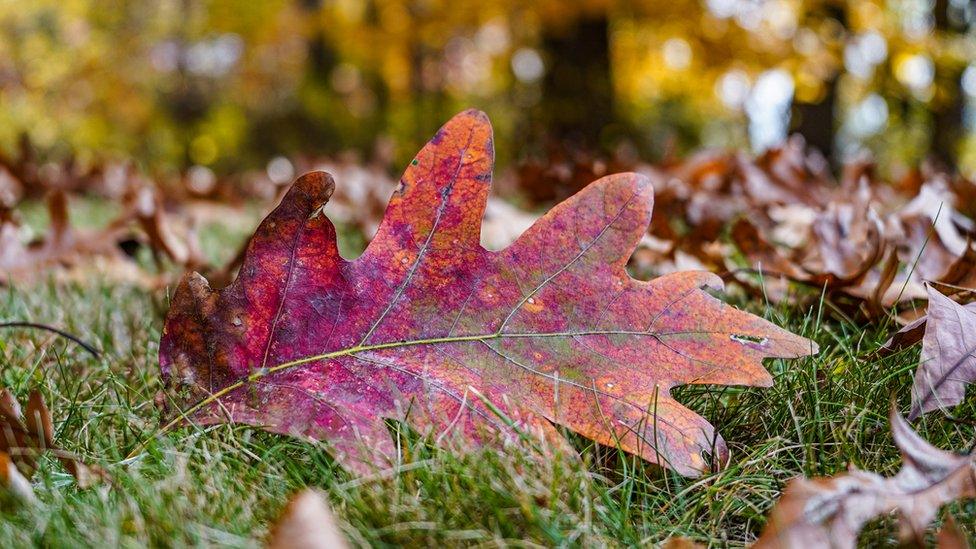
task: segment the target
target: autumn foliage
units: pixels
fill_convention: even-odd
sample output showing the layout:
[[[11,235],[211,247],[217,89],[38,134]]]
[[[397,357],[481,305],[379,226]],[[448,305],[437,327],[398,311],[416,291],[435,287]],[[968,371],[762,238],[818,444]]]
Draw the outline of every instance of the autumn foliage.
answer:
[[[165,392],[155,397],[165,417],[161,429],[135,444],[129,457],[136,460],[156,436],[185,425],[242,424],[323,443],[342,467],[365,478],[394,470],[402,457],[389,422],[401,422],[426,439],[460,453],[500,445],[545,456],[574,455],[566,430],[690,478],[722,469],[737,459],[713,424],[672,396],[677,387],[702,384],[771,387],[774,379],[762,362],[768,358],[796,359],[818,353],[818,344],[716,298],[726,281],[737,294],[800,308],[819,300],[852,320],[901,323],[878,354],[892,354],[922,342],[908,420],[961,404],[974,377],[972,280],[976,280],[970,181],[924,170],[897,185],[882,185],[868,164],[848,166],[838,182],[795,140],[754,160],[737,153],[710,152],[667,165],[577,163],[571,179],[596,178],[541,216],[491,197],[494,148],[491,126],[483,113],[469,110],[452,118],[412,160],[397,184],[377,169],[334,161],[327,172],[311,169],[288,188],[242,249],[225,265],[215,265],[202,254],[194,220],[183,218],[198,198],[168,199],[146,179],[134,178],[120,196],[120,212],[102,229],[77,229],[68,216],[69,193],[54,187],[47,193],[48,231],[24,243],[15,199],[0,210],[0,262],[6,283],[15,285],[45,272],[73,272],[96,260],[139,270],[128,248],[146,248],[159,272],[135,281],[150,288],[168,285],[174,271],[188,271],[172,293],[158,349]],[[929,445],[893,408],[889,424],[905,464],[893,478],[858,470],[829,478],[791,480],[756,544],[765,547],[853,547],[864,524],[877,517],[900,515],[903,540],[920,542],[944,503],[973,497],[974,454],[952,454]],[[26,501],[35,501],[29,479],[39,457],[50,451],[84,485],[112,478],[55,444],[50,414],[37,393],[23,415],[11,393],[2,399],[6,445],[0,447],[0,481]],[[323,537],[343,539],[325,503],[312,492],[296,497],[269,538],[272,545]],[[334,219],[373,238],[356,260],[340,255]],[[557,159],[546,170],[506,172],[502,186],[530,189],[561,170]],[[958,529],[945,527],[938,539],[966,543]],[[610,166],[633,170],[608,175]]]
[[[319,172],[303,176],[259,228],[248,249],[236,282],[215,293],[198,274],[187,275],[175,294],[160,347],[163,370],[192,419],[206,423],[231,420],[328,441],[342,462],[357,470],[389,466],[395,451],[383,419],[398,418],[439,439],[456,436],[473,443],[491,429],[513,436],[519,430],[555,439],[554,423],[691,476],[707,468],[701,453],[715,451],[719,466],[729,458],[723,441],[706,421],[670,398],[669,389],[685,383],[768,385],[772,380],[760,363],[764,357],[796,357],[815,352],[816,346],[759,318],[727,306],[701,289],[722,287],[718,278],[706,273],[677,273],[644,283],[628,277],[624,267],[649,222],[653,190],[645,178],[631,173],[607,176],[551,210],[505,250],[491,253],[480,246],[479,227],[490,186],[492,162],[491,129],[484,114],[468,111],[451,120],[412,161],[391,200],[377,233],[361,257],[349,262],[338,256],[333,225],[319,212],[333,192],[332,178]]]

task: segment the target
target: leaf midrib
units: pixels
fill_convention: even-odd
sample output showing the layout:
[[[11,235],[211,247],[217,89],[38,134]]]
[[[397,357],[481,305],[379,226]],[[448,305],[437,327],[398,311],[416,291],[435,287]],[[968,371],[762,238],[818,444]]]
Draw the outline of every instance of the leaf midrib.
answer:
[[[706,330],[698,331],[651,332],[619,330],[587,330],[583,331],[539,332],[535,333],[505,333],[495,332],[484,334],[439,337],[389,342],[367,345],[360,345],[285,362],[272,367],[263,367],[213,393],[182,412],[179,416],[164,426],[160,432],[165,432],[201,409],[234,391],[275,373],[313,362],[350,356],[365,352],[433,344],[449,343],[485,342],[502,339],[596,336],[597,335],[619,335],[639,337],[651,337],[657,339],[668,336],[698,334],[732,334],[723,330],[711,331]]]

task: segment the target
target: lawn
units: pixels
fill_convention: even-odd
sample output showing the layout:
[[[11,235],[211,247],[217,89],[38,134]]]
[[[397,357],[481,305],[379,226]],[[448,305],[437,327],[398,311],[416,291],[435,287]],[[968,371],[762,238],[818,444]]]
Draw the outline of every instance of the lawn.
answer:
[[[161,388],[156,353],[169,293],[114,281],[108,273],[79,282],[55,281],[53,277],[2,289],[0,319],[40,322],[62,328],[97,346],[103,353],[96,359],[71,342],[40,331],[7,329],[0,336],[3,384],[23,400],[31,389],[41,388],[54,415],[58,443],[107,469],[113,480],[82,491],[56,460],[46,457],[33,480],[39,502],[34,506],[6,497],[0,502],[0,545],[180,546],[195,545],[260,546],[289,495],[308,485],[325,491],[348,538],[356,545],[588,545],[646,545],[679,535],[717,546],[743,546],[757,537],[766,515],[790,477],[837,474],[852,466],[890,475],[898,470],[900,457],[886,424],[891,401],[906,411],[918,348],[879,359],[874,352],[894,328],[890,325],[858,325],[837,315],[825,299],[811,309],[768,305],[730,292],[730,301],[819,343],[819,355],[793,361],[767,361],[776,383],[770,390],[691,386],[677,391],[678,399],[711,421],[729,442],[733,459],[725,470],[696,479],[683,478],[616,451],[570,435],[582,458],[541,459],[529,449],[486,450],[472,455],[456,455],[393,423],[389,428],[402,444],[398,467],[357,479],[334,464],[324,444],[308,443],[240,426],[185,427],[152,439],[161,419],[155,403]],[[940,448],[966,450],[973,446],[976,400],[970,398],[951,415],[935,412],[916,422],[921,434]],[[230,230],[215,221],[203,228],[202,239],[211,258],[230,257],[251,229]],[[892,519],[873,523],[860,538],[863,545],[896,545]],[[976,502],[948,507],[972,537],[976,532]],[[106,217],[98,203],[75,204],[76,219],[91,225]],[[27,209],[28,222],[39,228],[45,223],[40,208]],[[346,234],[344,253],[354,254],[362,239]],[[153,440],[131,460],[125,457],[148,437]]]

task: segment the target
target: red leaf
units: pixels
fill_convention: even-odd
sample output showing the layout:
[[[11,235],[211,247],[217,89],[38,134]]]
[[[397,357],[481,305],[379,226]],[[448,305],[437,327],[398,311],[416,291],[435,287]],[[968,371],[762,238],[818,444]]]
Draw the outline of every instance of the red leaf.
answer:
[[[491,253],[479,245],[479,230],[490,186],[493,155],[491,128],[484,114],[470,110],[453,118],[412,161],[391,200],[377,234],[361,257],[349,262],[338,255],[333,225],[320,211],[334,189],[331,177],[320,172],[303,176],[257,229],[235,283],[216,293],[200,275],[187,275],[175,293],[161,342],[160,367],[192,419],[204,423],[232,421],[329,441],[337,458],[356,471],[388,464],[396,452],[383,418],[405,419],[418,430],[475,444],[490,430],[512,435],[515,428],[554,435],[552,422],[692,476],[707,468],[701,453],[715,449],[723,460],[728,449],[708,422],[670,397],[670,388],[688,383],[770,385],[773,381],[760,362],[767,357],[800,357],[816,351],[815,344],[719,301],[701,289],[722,287],[716,275],[700,272],[677,273],[645,283],[628,277],[625,264],[649,224],[653,190],[646,179],[633,173],[604,177],[550,211],[505,250]]]

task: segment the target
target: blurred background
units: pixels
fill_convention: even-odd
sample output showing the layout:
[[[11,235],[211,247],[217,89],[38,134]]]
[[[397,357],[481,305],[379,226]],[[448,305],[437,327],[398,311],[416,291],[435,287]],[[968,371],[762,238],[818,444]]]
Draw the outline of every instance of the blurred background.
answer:
[[[869,155],[890,178],[927,161],[968,176],[976,175],[976,42],[972,41],[973,4],[965,0],[824,1],[820,0],[674,0],[592,1],[426,0],[121,0],[109,3],[88,0],[0,0],[0,150],[3,165],[30,187],[31,178],[58,178],[44,169],[86,174],[121,163],[155,178],[177,177],[203,193],[224,176],[256,169],[274,181],[290,180],[297,170],[295,158],[343,155],[396,173],[449,116],[468,106],[486,110],[494,123],[500,167],[582,158],[629,164],[640,161],[666,164],[704,146],[761,152],[798,133],[834,167]]]

